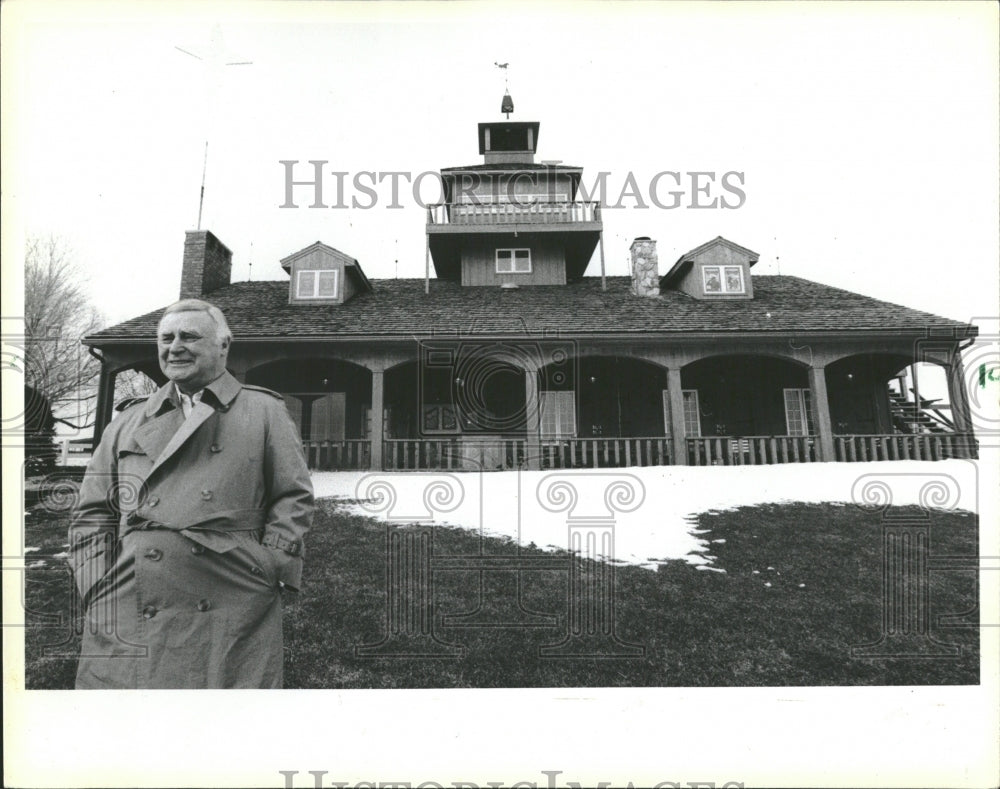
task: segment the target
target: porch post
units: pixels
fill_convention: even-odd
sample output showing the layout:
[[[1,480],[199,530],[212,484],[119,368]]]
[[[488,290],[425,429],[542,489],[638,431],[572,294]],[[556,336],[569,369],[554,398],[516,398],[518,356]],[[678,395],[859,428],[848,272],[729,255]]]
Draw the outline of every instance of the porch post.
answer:
[[[965,384],[964,367],[960,352],[956,349],[946,369],[949,398],[952,419],[957,433],[971,434],[973,430],[968,394]]]
[[[118,374],[110,369],[105,361],[101,366],[95,414],[93,441],[94,450],[100,441],[104,431],[111,420],[114,406],[115,381]]]
[[[832,425],[825,378],[825,365],[812,365],[809,369],[809,381],[814,421],[819,440],[819,460],[824,461],[834,461],[836,458],[834,449]]]
[[[533,364],[526,364],[524,369],[525,373],[525,400],[526,422],[526,464],[528,469],[535,470],[540,468],[539,410],[540,406],[540,400],[538,392],[538,368]]]
[[[687,456],[681,373],[680,367],[670,367],[667,371],[667,384],[669,404],[670,432],[672,438],[673,460],[673,465],[687,465]]]
[[[383,384],[384,374],[383,370],[372,370],[371,411],[371,428],[369,437],[370,443],[370,469],[375,470],[382,470],[383,465],[384,413],[384,388]]]

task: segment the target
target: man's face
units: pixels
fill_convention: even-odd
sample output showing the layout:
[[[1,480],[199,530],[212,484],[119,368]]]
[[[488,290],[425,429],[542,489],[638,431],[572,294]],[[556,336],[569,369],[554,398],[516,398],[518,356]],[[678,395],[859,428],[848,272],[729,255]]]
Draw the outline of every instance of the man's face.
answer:
[[[225,371],[229,342],[220,340],[215,322],[205,311],[184,311],[167,314],[161,321],[158,330],[158,355],[161,369],[168,378],[176,383],[180,390],[188,394],[198,391],[217,378]]]

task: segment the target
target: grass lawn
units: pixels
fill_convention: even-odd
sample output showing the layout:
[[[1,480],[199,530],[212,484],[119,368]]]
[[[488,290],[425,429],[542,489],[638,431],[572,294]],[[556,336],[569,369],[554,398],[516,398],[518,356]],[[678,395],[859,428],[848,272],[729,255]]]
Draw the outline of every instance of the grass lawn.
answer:
[[[559,568],[521,571],[521,604],[530,614],[517,612],[517,573],[501,571],[439,570],[433,576],[434,631],[439,641],[464,646],[465,655],[455,658],[358,657],[355,646],[380,643],[386,635],[386,525],[347,513],[336,500],[321,500],[309,539],[303,594],[285,609],[286,688],[715,686],[979,684],[979,642],[977,629],[934,627],[938,615],[969,611],[977,602],[977,576],[971,569],[930,572],[931,635],[962,648],[958,657],[922,659],[855,659],[850,647],[878,640],[882,619],[882,544],[880,515],[844,505],[781,504],[699,514],[696,521],[724,573],[701,570],[681,561],[668,562],[657,571],[621,566],[616,568],[615,628],[621,640],[643,646],[643,655],[631,658],[564,658],[539,655],[539,646],[560,642],[566,630],[568,572]],[[78,642],[71,613],[70,580],[61,552],[65,551],[67,518],[33,507],[28,510],[24,544],[40,549],[27,554],[25,597],[28,613],[26,680],[28,689],[72,688]],[[931,556],[977,554],[977,516],[962,511],[931,513]],[[516,545],[456,529],[439,528],[434,531],[434,557],[516,552]],[[444,626],[443,617],[477,610],[471,620],[484,624],[526,620],[541,627]],[[532,548],[522,548],[521,556],[561,557]]]

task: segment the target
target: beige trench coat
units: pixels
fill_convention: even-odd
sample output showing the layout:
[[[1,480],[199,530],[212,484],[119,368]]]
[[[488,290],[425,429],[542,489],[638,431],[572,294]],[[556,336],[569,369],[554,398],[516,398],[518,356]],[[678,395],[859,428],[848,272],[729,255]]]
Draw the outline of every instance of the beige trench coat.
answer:
[[[279,394],[242,384],[227,372],[209,386],[186,421],[171,382],[145,401],[131,406],[110,424],[87,470],[70,530],[70,560],[86,613],[77,680],[77,688],[184,688],[281,687],[283,658],[280,586],[300,587],[304,535],[312,522],[313,492],[299,437]]]

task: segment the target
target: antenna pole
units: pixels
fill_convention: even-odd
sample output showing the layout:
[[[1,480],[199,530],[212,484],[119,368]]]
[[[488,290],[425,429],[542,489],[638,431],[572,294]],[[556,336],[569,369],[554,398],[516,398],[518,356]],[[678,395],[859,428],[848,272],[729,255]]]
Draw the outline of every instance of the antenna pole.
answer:
[[[207,165],[208,142],[206,139],[203,163],[203,172],[201,182],[197,228],[195,229],[200,230],[202,221],[202,215]]]
[[[221,27],[216,23],[212,31],[209,47],[205,49],[198,48],[194,51],[175,45],[175,49],[201,62],[209,79],[209,85],[206,94],[210,107],[207,126],[202,178],[200,190],[197,229],[201,230],[207,165],[208,142],[213,130],[212,118],[216,104],[214,93],[218,90],[223,67],[252,65],[252,61],[238,60],[226,50],[223,44]]]

